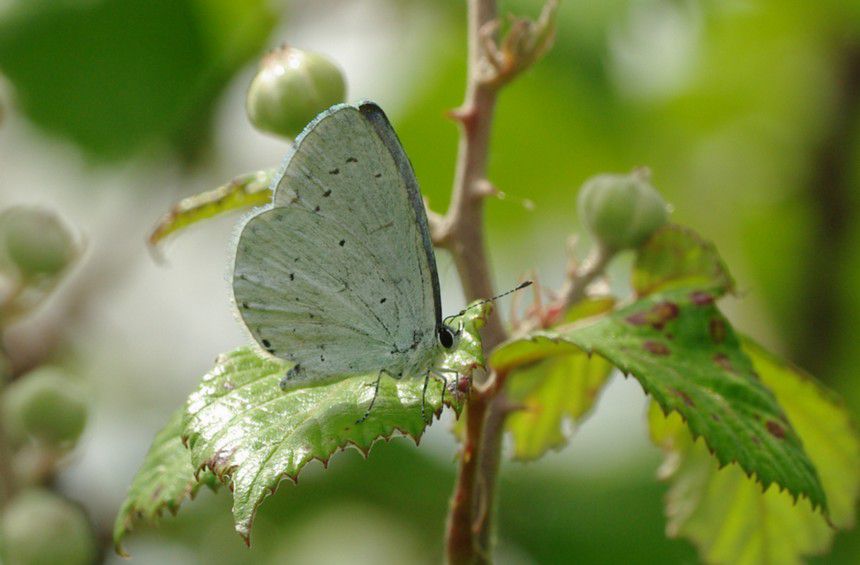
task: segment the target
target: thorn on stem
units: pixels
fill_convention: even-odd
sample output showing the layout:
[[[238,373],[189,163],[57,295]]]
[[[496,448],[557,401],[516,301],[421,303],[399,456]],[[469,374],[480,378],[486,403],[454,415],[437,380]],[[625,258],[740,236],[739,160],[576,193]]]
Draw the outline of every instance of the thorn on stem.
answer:
[[[484,198],[497,196],[501,192],[487,179],[478,179],[473,185],[473,194],[478,197]]]
[[[460,107],[448,110],[446,114],[448,118],[460,123],[467,132],[473,131],[477,121],[477,111],[474,106],[468,105],[470,106],[460,106]]]

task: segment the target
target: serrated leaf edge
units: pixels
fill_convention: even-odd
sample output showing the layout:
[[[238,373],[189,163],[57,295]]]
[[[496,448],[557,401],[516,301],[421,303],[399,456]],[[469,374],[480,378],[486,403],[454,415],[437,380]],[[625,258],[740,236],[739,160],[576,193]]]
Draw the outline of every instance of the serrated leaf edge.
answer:
[[[202,487],[207,485],[213,492],[218,490],[219,484],[210,484],[200,479],[200,473],[196,470],[193,475],[193,480],[185,487],[180,495],[174,499],[164,501],[160,504],[150,513],[145,513],[139,509],[135,509],[131,499],[126,499],[119,511],[118,516],[123,516],[121,533],[114,537],[114,550],[120,556],[126,558],[131,557],[124,547],[122,542],[127,535],[134,531],[134,525],[142,523],[148,525],[156,525],[163,517],[166,509],[174,518],[186,501],[193,501]],[[190,450],[188,450],[189,461],[191,456]],[[114,531],[117,529],[115,524]]]
[[[745,469],[736,458],[724,458],[711,447],[706,436],[697,432],[690,427],[688,421],[681,412],[674,408],[667,410],[658,402],[657,403],[665,417],[673,412],[678,413],[690,432],[694,442],[701,438],[709,452],[718,461],[719,469],[731,464],[736,464],[748,478],[752,479],[761,486],[763,492],[775,484],[780,492],[787,489],[778,483],[761,479],[756,472]],[[536,342],[541,339],[554,343],[572,345],[578,348],[588,356],[597,355],[615,367],[626,378],[631,376],[636,379],[648,397],[652,399],[656,398],[648,386],[644,383],[627,367],[617,363],[601,354],[593,349],[586,349],[559,335],[549,335],[541,330],[526,337],[518,338],[514,341],[529,341]],[[808,500],[814,510],[819,509],[827,522],[831,527],[835,527],[831,522],[826,504],[815,503],[808,495],[802,493],[798,494],[788,491],[796,505],[798,497]],[[578,324],[573,324],[564,327],[567,329]],[[761,385],[771,394],[769,389]],[[547,358],[553,355],[548,355],[543,358]]]
[[[439,421],[443,408],[441,407],[434,411],[421,433],[413,435],[399,426],[392,428],[390,433],[378,435],[372,439],[366,448],[351,440],[340,446],[327,457],[311,456],[297,464],[295,472],[284,472],[274,479],[274,486],[265,489],[264,494],[259,500],[254,503],[254,510],[249,519],[246,523],[234,522],[234,529],[242,538],[246,545],[250,547],[250,535],[257,512],[265,500],[276,493],[282,481],[286,479],[297,485],[299,477],[304,468],[315,461],[319,461],[325,470],[334,456],[351,448],[356,449],[366,459],[374,445],[382,441],[386,443],[397,437],[403,437],[413,440],[415,444],[419,445],[426,429],[432,424],[433,416]],[[219,482],[225,486],[233,493],[232,472],[240,465],[236,464],[224,469],[218,469],[213,466],[210,459],[198,465],[195,471],[195,477],[204,472],[212,472]],[[455,415],[459,418],[459,413],[455,411]],[[183,436],[184,441],[190,436]]]

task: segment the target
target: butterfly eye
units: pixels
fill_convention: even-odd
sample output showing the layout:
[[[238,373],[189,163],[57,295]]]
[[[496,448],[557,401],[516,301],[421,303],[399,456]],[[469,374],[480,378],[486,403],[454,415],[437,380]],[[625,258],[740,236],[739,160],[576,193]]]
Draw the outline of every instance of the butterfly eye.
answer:
[[[446,325],[442,325],[438,331],[438,336],[439,342],[445,349],[449,349],[454,346],[455,340],[455,336],[454,331],[450,327]]]

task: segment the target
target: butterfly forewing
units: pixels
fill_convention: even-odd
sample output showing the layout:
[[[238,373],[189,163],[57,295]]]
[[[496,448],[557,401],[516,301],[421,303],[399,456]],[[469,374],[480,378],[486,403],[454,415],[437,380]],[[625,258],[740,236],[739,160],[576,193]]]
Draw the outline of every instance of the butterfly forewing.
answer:
[[[380,109],[370,107],[382,117],[372,122],[355,107],[337,106],[318,118],[297,141],[276,187],[273,206],[250,219],[242,229],[237,248],[233,281],[234,295],[239,312],[257,342],[269,353],[299,363],[308,380],[385,370],[396,376],[411,369],[435,349],[435,329],[438,322],[438,282],[423,209],[416,209],[417,187],[412,170]]]

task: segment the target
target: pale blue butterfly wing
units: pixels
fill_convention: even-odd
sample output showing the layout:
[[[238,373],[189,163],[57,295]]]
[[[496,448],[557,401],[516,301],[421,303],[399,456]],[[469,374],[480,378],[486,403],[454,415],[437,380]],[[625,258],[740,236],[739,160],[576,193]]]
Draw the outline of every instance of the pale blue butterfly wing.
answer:
[[[270,354],[295,362],[298,369],[289,373],[297,385],[383,371],[393,376],[425,376],[443,350],[437,339],[442,326],[438,276],[426,216],[412,167],[385,115],[375,104],[367,103],[357,107],[338,105],[321,114],[298,138],[278,180],[272,204],[243,225],[237,246],[233,279],[234,296],[240,315],[258,344]]]

